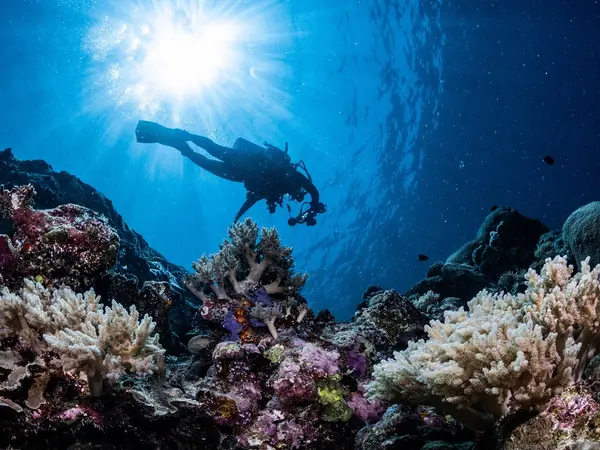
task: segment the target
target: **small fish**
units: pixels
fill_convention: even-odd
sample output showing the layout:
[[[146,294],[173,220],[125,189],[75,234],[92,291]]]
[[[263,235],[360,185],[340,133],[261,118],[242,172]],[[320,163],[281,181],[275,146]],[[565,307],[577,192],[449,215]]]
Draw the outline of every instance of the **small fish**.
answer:
[[[498,205],[494,205],[490,207],[490,212],[492,212],[498,209]]]
[[[421,261],[426,261],[430,258],[427,255],[423,254],[419,254],[418,256],[418,260]]]
[[[544,162],[548,164],[549,165],[554,165],[555,161],[553,157],[548,155],[543,158]]]

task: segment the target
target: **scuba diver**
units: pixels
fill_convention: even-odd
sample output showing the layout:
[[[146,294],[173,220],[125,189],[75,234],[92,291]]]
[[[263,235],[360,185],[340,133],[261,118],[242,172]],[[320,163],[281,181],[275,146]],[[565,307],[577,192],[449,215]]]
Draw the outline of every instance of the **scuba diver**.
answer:
[[[207,137],[192,134],[184,130],[168,128],[153,122],[139,120],[135,132],[138,143],[158,143],[172,147],[178,150],[195,164],[215,175],[227,180],[243,183],[247,191],[246,199],[234,219],[235,223],[256,203],[261,200],[266,200],[269,212],[274,213],[277,206],[283,206],[284,196],[288,196],[292,199],[302,203],[299,214],[293,218],[291,214],[291,206],[287,205],[290,216],[288,224],[292,226],[297,224],[316,225],[316,215],[326,211],[325,205],[319,201],[319,192],[314,185],[303,161],[293,164],[288,154],[288,146],[286,142],[285,151],[265,142],[263,148],[242,138],[237,139],[232,148],[217,144]],[[208,158],[196,152],[187,144],[188,140],[205,150],[215,159]],[[310,202],[303,202],[304,198],[307,193],[311,196]],[[302,169],[306,175],[300,172],[298,168]]]

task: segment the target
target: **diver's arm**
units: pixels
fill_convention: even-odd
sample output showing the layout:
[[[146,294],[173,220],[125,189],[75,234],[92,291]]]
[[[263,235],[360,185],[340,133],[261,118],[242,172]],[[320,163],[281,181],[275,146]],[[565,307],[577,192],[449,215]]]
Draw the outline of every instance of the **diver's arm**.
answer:
[[[320,196],[319,192],[312,182],[304,175],[300,172],[296,172],[297,183],[311,196],[311,200],[310,204],[312,209],[318,209]]]
[[[246,200],[245,201],[236,215],[234,219],[234,223],[238,221],[241,217],[243,215],[257,202],[263,198],[259,195],[251,192],[247,192]]]

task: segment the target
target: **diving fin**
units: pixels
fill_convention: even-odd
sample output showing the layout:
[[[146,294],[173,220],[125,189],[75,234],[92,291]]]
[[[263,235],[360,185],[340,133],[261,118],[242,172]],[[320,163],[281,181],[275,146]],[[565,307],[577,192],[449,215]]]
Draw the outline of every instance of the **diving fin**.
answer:
[[[172,134],[173,130],[153,122],[141,120],[139,120],[135,130],[136,137],[137,143],[157,143],[164,139],[164,138],[168,138]]]

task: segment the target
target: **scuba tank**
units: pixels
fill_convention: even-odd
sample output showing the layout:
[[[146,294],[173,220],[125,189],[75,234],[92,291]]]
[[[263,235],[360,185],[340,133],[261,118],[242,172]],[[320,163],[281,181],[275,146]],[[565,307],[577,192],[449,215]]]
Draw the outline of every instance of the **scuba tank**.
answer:
[[[291,160],[287,152],[288,148],[287,142],[285,151],[264,141],[264,147],[258,145],[243,138],[237,138],[233,145],[233,148],[240,150],[249,155],[256,155],[267,156],[270,160],[279,164],[289,164]]]
[[[258,145],[243,138],[237,138],[233,145],[233,148],[244,151],[250,153],[263,153],[265,149]]]

